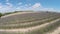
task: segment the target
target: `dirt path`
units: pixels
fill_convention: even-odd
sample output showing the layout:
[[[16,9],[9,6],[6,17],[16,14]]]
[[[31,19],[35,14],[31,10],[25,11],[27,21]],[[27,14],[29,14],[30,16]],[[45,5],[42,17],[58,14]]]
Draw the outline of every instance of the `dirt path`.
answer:
[[[52,32],[46,34],[60,34],[60,27],[57,28],[57,29]]]
[[[25,28],[21,29],[0,29],[0,33],[1,31],[4,32],[2,31],[9,32],[19,32],[17,31],[22,32],[26,32],[38,29],[38,28],[45,27],[50,24],[54,23],[60,20],[60,19],[55,19],[57,20],[52,21],[49,23],[47,23],[40,25],[33,27],[27,28],[23,29]]]

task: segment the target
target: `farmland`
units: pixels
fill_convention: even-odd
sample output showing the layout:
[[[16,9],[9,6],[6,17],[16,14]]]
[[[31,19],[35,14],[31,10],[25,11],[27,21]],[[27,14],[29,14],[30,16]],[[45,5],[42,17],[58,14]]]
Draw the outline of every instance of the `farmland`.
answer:
[[[50,12],[30,12],[26,13],[22,13],[24,14],[18,13],[14,15],[15,14],[8,16],[10,15],[7,16],[6,14],[6,17],[4,16],[3,15],[1,19],[0,17],[0,34],[48,34],[52,33],[50,34],[54,33],[55,30],[59,31],[57,30],[60,26],[60,13]],[[56,33],[59,34],[59,33],[60,32]]]

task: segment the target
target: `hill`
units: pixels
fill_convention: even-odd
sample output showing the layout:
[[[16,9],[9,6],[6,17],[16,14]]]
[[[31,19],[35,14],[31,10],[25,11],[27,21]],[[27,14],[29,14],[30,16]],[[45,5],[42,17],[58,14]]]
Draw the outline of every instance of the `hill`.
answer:
[[[20,13],[16,13],[8,15],[2,16],[0,19],[0,33],[3,34],[48,34],[52,32],[57,29],[60,25],[60,13],[50,12],[18,12]],[[58,33],[59,33],[59,32],[58,31]]]

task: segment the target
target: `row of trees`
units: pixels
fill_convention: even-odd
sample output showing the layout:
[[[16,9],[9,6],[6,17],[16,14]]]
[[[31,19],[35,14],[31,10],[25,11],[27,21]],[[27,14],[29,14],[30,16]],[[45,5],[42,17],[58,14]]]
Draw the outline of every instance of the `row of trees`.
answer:
[[[0,17],[5,15],[12,14],[14,12],[10,12],[6,13],[2,14],[4,13],[0,13]]]
[[[34,12],[32,10],[29,10],[25,11],[17,11],[11,12],[3,13],[5,14],[0,13],[0,17],[6,15],[14,13],[21,12]]]
[[[9,12],[2,14],[4,13],[0,13],[0,17],[6,15],[10,14],[20,12],[24,12],[22,11],[15,11],[13,12]]]

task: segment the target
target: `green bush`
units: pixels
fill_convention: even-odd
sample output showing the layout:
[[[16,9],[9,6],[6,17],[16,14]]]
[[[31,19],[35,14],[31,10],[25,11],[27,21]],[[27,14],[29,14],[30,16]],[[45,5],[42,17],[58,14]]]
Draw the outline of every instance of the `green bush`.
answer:
[[[3,16],[2,12],[1,14],[0,12],[0,17]]]
[[[12,12],[7,12],[9,13],[5,13],[4,15],[12,14]]]

